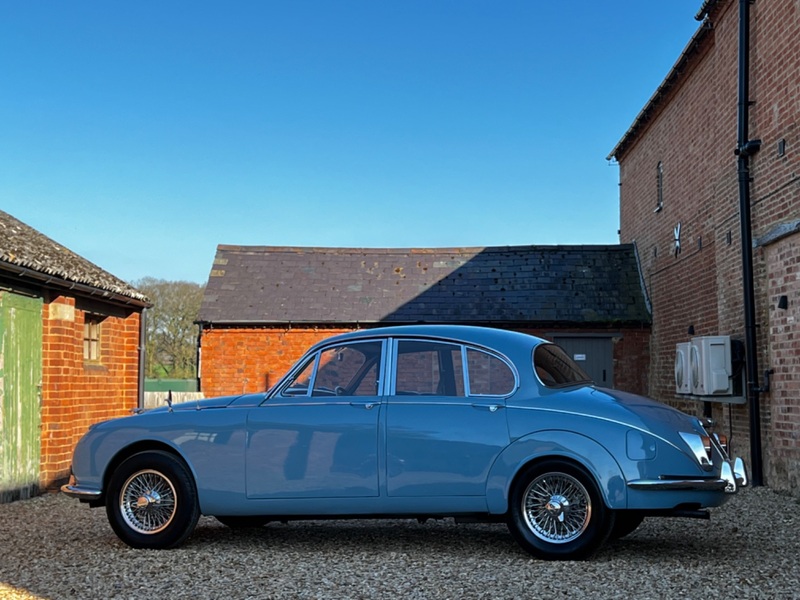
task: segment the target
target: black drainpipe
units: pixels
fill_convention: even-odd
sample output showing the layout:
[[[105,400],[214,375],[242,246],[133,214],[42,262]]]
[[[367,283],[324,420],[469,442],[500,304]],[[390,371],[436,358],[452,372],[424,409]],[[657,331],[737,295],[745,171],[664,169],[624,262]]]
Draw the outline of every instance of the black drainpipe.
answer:
[[[139,343],[139,347],[138,390],[138,397],[137,404],[140,409],[144,408],[145,379],[146,357],[146,330],[147,308],[143,308],[140,314]]]
[[[201,350],[203,330],[203,322],[195,321],[198,326],[198,332],[196,346],[196,373],[197,391],[200,392],[202,391],[201,384],[201,370],[202,366],[201,361]]]
[[[751,478],[753,486],[763,486],[763,473],[761,435],[760,394],[762,390],[758,384],[758,371],[755,306],[750,198],[750,183],[749,158],[760,150],[761,140],[749,140],[749,123],[748,116],[750,101],[748,96],[749,86],[749,45],[750,37],[749,16],[750,0],[740,0],[739,4],[738,119],[737,147],[735,152],[738,157],[738,172],[744,299],[745,341],[747,372],[747,392],[749,404],[751,459]]]

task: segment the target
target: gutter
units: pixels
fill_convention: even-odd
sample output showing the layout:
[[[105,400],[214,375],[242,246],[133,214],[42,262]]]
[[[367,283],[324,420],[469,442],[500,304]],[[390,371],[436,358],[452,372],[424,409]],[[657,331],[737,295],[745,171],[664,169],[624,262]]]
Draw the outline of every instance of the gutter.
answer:
[[[94,298],[99,297],[106,301],[125,306],[135,306],[143,309],[152,306],[147,300],[138,299],[127,295],[102,289],[85,284],[66,280],[56,276],[45,274],[35,270],[3,261],[0,265],[0,271],[7,271],[21,278],[33,280],[46,287],[71,291]]]
[[[663,98],[677,83],[682,76],[690,59],[698,52],[701,44],[714,28],[710,21],[705,20],[688,42],[678,59],[665,78],[635,118],[632,124],[605,159],[609,161],[613,160],[626,148],[636,135],[645,125]],[[712,6],[716,4],[717,0],[707,0],[694,19],[701,15],[705,15]]]

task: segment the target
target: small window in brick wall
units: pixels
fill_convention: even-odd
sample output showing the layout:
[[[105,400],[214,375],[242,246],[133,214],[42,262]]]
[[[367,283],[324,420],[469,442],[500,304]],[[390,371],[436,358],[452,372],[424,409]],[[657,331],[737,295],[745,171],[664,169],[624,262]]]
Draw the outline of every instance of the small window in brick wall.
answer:
[[[83,345],[83,355],[84,361],[91,362],[98,362],[100,359],[100,346],[101,318],[96,315],[86,314],[84,322]]]
[[[660,212],[663,208],[663,164],[660,160],[657,165],[656,171],[657,179],[657,204],[654,212]]]

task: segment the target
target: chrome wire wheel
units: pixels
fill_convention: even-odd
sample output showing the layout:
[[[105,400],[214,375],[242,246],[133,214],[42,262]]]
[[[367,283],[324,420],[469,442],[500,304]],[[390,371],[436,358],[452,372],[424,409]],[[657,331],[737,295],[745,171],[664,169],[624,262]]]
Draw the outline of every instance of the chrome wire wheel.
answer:
[[[119,495],[119,505],[120,513],[125,523],[134,531],[141,534],[150,535],[159,533],[169,526],[175,516],[177,508],[177,494],[174,486],[170,479],[160,472],[152,469],[147,469],[136,472],[129,477],[122,486]]]
[[[565,544],[579,538],[588,527],[592,516],[592,503],[590,494],[581,482],[569,474],[557,472],[549,472],[540,475],[531,481],[522,495],[521,508],[525,522],[532,533],[541,540],[554,544]]]

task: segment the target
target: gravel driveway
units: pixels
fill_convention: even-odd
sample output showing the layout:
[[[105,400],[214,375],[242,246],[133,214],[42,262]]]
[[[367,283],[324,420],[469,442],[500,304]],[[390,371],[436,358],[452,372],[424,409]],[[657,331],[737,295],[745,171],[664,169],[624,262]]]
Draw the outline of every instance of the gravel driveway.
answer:
[[[545,562],[532,559],[517,547],[504,525],[455,525],[451,520],[420,523],[413,521],[342,521],[271,524],[258,531],[231,531],[210,518],[202,518],[195,533],[183,547],[169,551],[130,550],[113,535],[102,509],[93,510],[58,493],[0,506],[0,599],[64,598],[284,598],[552,598],[567,597],[618,598],[800,598],[800,500],[762,488],[746,489],[722,508],[713,510],[711,521],[650,518],[631,536],[608,545],[589,562]]]

